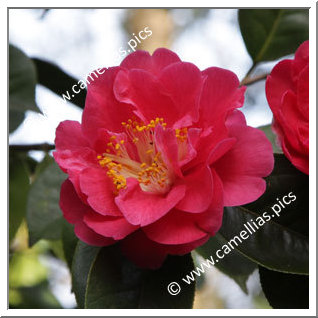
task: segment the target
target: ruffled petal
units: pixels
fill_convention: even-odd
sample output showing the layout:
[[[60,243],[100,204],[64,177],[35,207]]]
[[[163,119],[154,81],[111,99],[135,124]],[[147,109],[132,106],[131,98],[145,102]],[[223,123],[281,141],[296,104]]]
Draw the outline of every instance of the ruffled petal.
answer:
[[[64,217],[69,223],[74,224],[83,220],[84,214],[88,212],[90,208],[81,201],[76,192],[73,185],[69,179],[66,179],[63,183],[61,187],[60,198],[59,204],[62,211]]]
[[[213,184],[212,179],[212,175],[209,167],[205,165],[200,167],[193,171],[191,171],[187,174],[181,182],[186,185],[186,190],[184,198],[176,205],[176,208],[183,211],[196,213],[205,211],[210,205],[212,200],[212,195],[213,191],[212,186]]]
[[[209,234],[209,236],[213,236],[217,233],[220,228],[222,224],[223,212],[224,205],[223,192],[223,187],[221,179],[213,169],[211,169],[212,176],[213,180],[213,186],[212,201],[208,209],[203,213],[198,214],[196,223],[199,228]]]
[[[307,123],[309,122],[309,66],[307,66],[300,72],[298,81],[297,90],[297,102],[299,111],[302,116]]]
[[[203,78],[199,69],[194,65],[190,63],[181,62],[172,64],[165,68],[160,75],[159,79],[162,84],[171,98],[178,113],[179,120],[175,121],[173,128],[181,128],[192,124],[193,123],[198,121],[199,111],[199,104],[198,104],[202,87]],[[169,114],[165,114],[164,118],[169,118]]]
[[[180,62],[179,56],[173,52],[164,48],[160,48],[155,50],[152,56],[147,52],[140,50],[128,55],[122,62],[120,66],[129,70],[134,69],[142,69],[150,72],[155,74],[159,74],[164,68],[173,63]]]
[[[119,66],[114,68],[105,69],[101,69],[105,72],[102,74],[87,86],[87,93],[85,106],[82,118],[82,126],[83,132],[91,142],[93,144],[97,136],[98,130],[102,128],[114,132],[119,132],[123,131],[122,122],[127,120],[133,117],[133,108],[130,104],[121,103],[114,97],[113,86],[115,78],[120,70]]]
[[[111,238],[107,238],[98,234],[92,230],[83,222],[79,222],[75,224],[74,231],[77,237],[82,241],[90,245],[95,246],[108,246],[113,244],[117,242]]]
[[[225,118],[228,113],[229,112],[235,109],[243,106],[244,100],[245,87],[239,87],[239,81],[236,75],[232,72],[221,68],[213,67],[203,70],[202,74],[206,77],[203,87],[200,102],[200,120],[199,125],[204,128],[213,127],[217,126],[220,122],[224,124]]]
[[[83,134],[79,123],[74,121],[64,121],[57,126],[55,142],[56,150],[53,154],[55,160],[63,171],[69,174],[69,178],[73,184],[78,195],[79,195],[83,202],[86,202],[86,196],[81,191],[79,184],[79,176],[80,172],[88,167],[93,167],[97,165],[96,152],[90,148],[89,142]]]
[[[75,121],[66,120],[66,121],[61,122],[58,126],[56,130],[55,144],[56,150],[76,150],[84,148],[89,146],[89,142],[83,134],[81,129],[81,125],[79,122]]]
[[[293,62],[293,68],[292,72],[293,78],[295,81],[297,79],[298,75],[309,63],[309,41],[307,40],[300,45],[295,53],[295,56]]]
[[[120,216],[122,215],[115,203],[115,199],[114,188],[112,181],[107,175],[105,169],[99,168],[88,168],[83,171],[80,176],[80,187],[83,193],[87,195],[87,201],[90,206],[97,212],[103,215],[116,216]]]
[[[83,220],[84,216],[88,213],[92,213],[91,208],[83,203],[77,195],[77,194],[72,183],[68,179],[64,181],[61,187],[60,204],[61,209],[66,220],[71,224],[75,224],[74,231],[77,237],[84,242],[90,245],[101,246],[106,246],[115,243],[114,239],[104,237],[98,234],[91,229],[87,227]]]
[[[148,226],[142,228],[148,238],[158,243],[163,244],[174,245],[185,244],[201,239],[208,234],[197,226],[196,221],[198,217],[198,214],[188,213],[174,209],[160,219],[156,222]]]
[[[115,201],[121,211],[129,223],[136,225],[145,226],[154,222],[162,217],[166,214],[184,197],[185,191],[185,186],[183,185],[174,186],[170,191],[165,194],[157,194],[143,191],[140,186],[137,180],[132,178],[127,178],[127,188],[121,190]]]
[[[294,90],[295,86],[294,82],[292,78],[292,60],[287,59],[278,63],[273,69],[271,73],[266,80],[266,84],[265,88],[267,100],[275,118],[277,117],[277,114],[281,107],[282,99],[287,90]]]
[[[182,174],[179,163],[179,153],[177,139],[175,135],[175,131],[170,128],[165,129],[159,124],[155,129],[155,143],[158,150],[161,154],[161,156],[165,163],[167,167],[170,171],[173,171],[176,176],[182,177]]]
[[[91,212],[84,215],[84,222],[86,225],[97,233],[105,237],[110,237],[116,240],[120,240],[124,238],[133,232],[138,229],[138,226],[134,226],[127,222],[125,218],[121,217],[104,216]]]
[[[138,69],[134,69],[128,72],[126,71],[120,71],[115,79],[114,88],[115,95],[118,100],[123,103],[128,103],[136,107],[135,114],[146,123],[147,123],[156,118],[163,118],[169,127],[174,125],[180,118],[178,111],[167,91],[156,77],[152,74],[146,71]]]
[[[223,156],[212,165],[222,180],[224,192],[224,206],[233,206],[245,204],[254,201],[264,193],[266,187],[266,183],[262,178],[270,174],[273,168],[274,162],[272,147],[265,134],[259,130],[245,125],[245,119],[242,123],[242,116],[239,111],[235,111],[230,117],[228,121],[229,136],[238,139],[233,147]]]

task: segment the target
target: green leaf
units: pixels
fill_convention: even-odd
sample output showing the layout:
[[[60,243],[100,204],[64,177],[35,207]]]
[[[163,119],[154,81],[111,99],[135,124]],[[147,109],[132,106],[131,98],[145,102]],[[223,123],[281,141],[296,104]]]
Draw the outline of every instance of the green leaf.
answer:
[[[216,253],[218,250],[222,250],[222,246],[228,242],[219,234],[214,235],[208,242],[196,249],[199,254],[206,259],[208,259],[212,256],[213,260],[217,261],[214,266],[222,272],[232,278],[241,288],[247,294],[247,289],[246,282],[248,278],[257,267],[255,263],[251,261],[240,253],[235,250],[232,251],[221,259],[217,257]]]
[[[62,242],[64,254],[67,263],[70,269],[72,268],[72,262],[75,251],[78,241],[78,240],[74,233],[74,226],[69,223],[64,219],[63,218],[62,235]]]
[[[22,112],[14,110],[9,109],[9,133],[10,133],[16,130],[24,120],[25,116],[24,112]]]
[[[88,281],[88,276],[91,269],[94,263],[100,249],[99,247],[90,246],[80,241],[78,241],[74,254],[72,264],[72,284],[78,307],[83,309],[85,306],[85,295],[87,287]]]
[[[253,261],[270,269],[290,273],[308,274],[308,239],[302,235],[288,228],[277,223],[275,217],[271,217],[271,221],[268,221],[257,230],[252,221],[261,223],[259,214],[251,211],[243,207],[226,207],[224,210],[223,223],[219,232],[227,241],[231,243],[234,248]],[[255,231],[250,229],[249,237],[245,240],[239,237],[239,233],[243,230],[248,232],[247,228],[243,227],[245,223],[248,228],[251,223]]]
[[[248,231],[244,225],[249,226],[247,222],[254,228],[255,232],[254,234],[252,228],[248,238],[241,243],[236,239],[239,244],[236,249],[244,255],[266,268],[288,273],[303,274],[308,274],[308,221],[309,217],[308,198],[308,176],[303,174],[293,167],[287,159],[282,155],[275,155],[275,167],[272,173],[267,179],[267,187],[266,191],[262,197],[251,204],[240,207],[228,207],[224,209],[223,223],[219,233],[228,241],[232,239],[236,236],[243,230]],[[279,211],[279,201],[285,206]],[[283,197],[289,204],[283,204]],[[251,220],[260,228],[258,229],[254,226]],[[267,218],[262,214],[267,212]]]
[[[272,125],[270,124],[268,125],[266,125],[258,127],[258,129],[262,130],[266,135],[266,136],[271,143],[273,148],[273,152],[276,153],[282,153],[282,149],[278,146],[277,141],[277,140],[276,136],[272,130]]]
[[[183,277],[193,269],[193,263],[190,255],[182,256],[169,256],[160,269],[156,270],[149,270],[141,269],[122,256],[118,245],[101,248],[91,247],[79,241],[73,259],[73,268],[72,273],[73,287],[79,307],[83,308],[83,300],[85,308],[114,308],[118,309],[137,308],[192,308],[194,295],[195,283],[182,287],[182,291],[177,295],[173,296],[168,293],[167,288],[168,284],[173,281],[180,282]]]
[[[55,162],[53,158],[53,157],[48,154],[46,154],[42,161],[36,165],[36,166],[33,173],[34,175],[34,179],[36,179],[46,168],[52,164],[56,163]]]
[[[30,189],[27,206],[27,220],[29,231],[29,237],[30,245],[32,245],[40,239],[50,239],[52,240],[61,238],[62,221],[63,217],[59,205],[60,188],[62,183],[65,179],[65,175],[54,162],[46,168],[37,178]]]
[[[39,110],[36,104],[35,99],[36,73],[36,69],[34,64],[32,60],[25,55],[22,51],[13,45],[9,45],[9,87],[10,105],[10,109],[20,111],[32,110],[38,112]]]
[[[275,271],[272,271],[260,266],[259,269],[260,280],[262,287],[264,293],[268,301],[273,308],[278,309],[309,309],[309,277],[304,275],[287,274]]]
[[[15,130],[23,120],[25,111],[30,110],[40,112],[35,101],[35,88],[37,80],[36,77],[36,71],[35,66],[31,59],[26,56],[22,51],[13,45],[9,45],[9,119],[9,127],[10,132]]]
[[[66,73],[58,66],[50,62],[35,58],[33,58],[37,71],[39,84],[40,84],[49,89],[56,94],[60,96],[67,95],[67,90],[71,95],[73,90],[71,90],[74,85],[78,85],[79,80],[74,78]],[[81,91],[73,96],[69,101],[83,109],[85,105],[85,101],[87,90],[82,88]]]
[[[25,216],[26,212],[26,207],[28,194],[30,186],[29,177],[27,173],[26,165],[23,157],[27,157],[20,154],[15,154],[11,152],[9,159],[9,240],[11,241],[14,237],[16,232]]]
[[[247,49],[255,64],[262,61],[267,61],[274,60],[283,56],[294,53],[301,43],[308,39],[309,35],[309,9],[240,9],[238,15],[241,32]]]
[[[285,207],[281,212],[279,217],[275,219],[276,222],[289,228],[307,237],[308,237],[309,227],[309,177],[295,168],[283,154],[275,154],[275,165],[271,175],[266,178],[267,188],[265,194],[256,201],[245,206],[252,211],[259,212],[269,210],[273,204],[279,204],[278,198]],[[283,203],[281,199],[291,191],[296,197],[296,199],[288,205]]]

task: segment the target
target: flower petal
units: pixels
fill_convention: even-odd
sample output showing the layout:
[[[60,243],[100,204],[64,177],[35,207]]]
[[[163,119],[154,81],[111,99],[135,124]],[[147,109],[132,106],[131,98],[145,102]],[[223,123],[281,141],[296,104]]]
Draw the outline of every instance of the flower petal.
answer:
[[[147,52],[140,50],[128,55],[122,62],[120,66],[129,70],[134,69],[142,69],[153,73],[158,74],[167,66],[171,64],[176,62],[180,62],[179,56],[173,52],[164,48],[160,48],[155,50],[152,56]]]
[[[61,209],[66,220],[71,224],[75,224],[74,231],[77,237],[81,240],[88,244],[98,246],[106,246],[115,243],[114,239],[104,237],[98,234],[91,229],[87,227],[83,220],[85,214],[92,212],[90,207],[84,204],[77,195],[77,194],[72,183],[68,179],[64,181],[61,187],[60,204]]]
[[[79,222],[75,224],[74,231],[77,237],[82,241],[90,245],[95,246],[108,246],[113,244],[117,242],[111,238],[107,238],[102,236],[98,234],[92,230],[83,222]]]
[[[236,75],[232,72],[221,68],[212,67],[203,71],[202,74],[206,77],[203,88],[200,101],[200,126],[204,127],[204,128],[216,126],[220,122],[224,123],[224,120],[228,112],[243,106],[244,100],[245,87],[239,87],[239,81]]]
[[[168,126],[173,126],[174,123],[180,119],[178,111],[167,91],[154,75],[146,71],[138,69],[134,69],[128,72],[126,71],[120,71],[115,79],[114,90],[115,95],[118,100],[123,103],[128,103],[135,106],[136,109],[135,114],[146,123],[147,123],[154,119],[163,117]]]
[[[280,62],[275,66],[266,80],[266,84],[265,88],[267,100],[270,107],[273,113],[274,117],[275,117],[281,106],[282,99],[286,91],[293,90],[294,86],[295,86],[293,81],[291,72],[292,68],[292,60],[287,59]]]
[[[184,197],[185,191],[185,186],[183,185],[174,186],[167,194],[156,194],[148,192],[144,192],[141,188],[137,180],[132,178],[127,178],[127,188],[121,190],[115,201],[121,211],[129,223],[136,225],[145,226],[154,222],[159,219],[167,213]]]
[[[211,169],[213,180],[213,188],[212,201],[208,209],[204,213],[198,214],[198,218],[196,222],[198,227],[202,230],[209,234],[209,236],[214,236],[218,231],[222,224],[223,212],[224,203],[223,196],[223,187],[221,179],[213,169]]]
[[[82,127],[84,134],[91,140],[92,144],[97,136],[98,130],[102,128],[115,132],[119,132],[123,131],[122,122],[127,120],[133,116],[133,108],[130,104],[121,103],[114,97],[113,86],[114,80],[120,70],[119,66],[114,68],[103,69],[105,72],[87,86],[87,96],[82,118]]]
[[[105,169],[99,168],[88,168],[83,171],[80,176],[80,187],[83,193],[87,194],[87,201],[90,206],[97,212],[103,215],[118,216],[122,215],[114,201],[115,200],[114,187],[111,179],[107,175]]]
[[[173,128],[181,128],[192,124],[193,123],[198,121],[199,111],[199,101],[203,80],[200,70],[194,65],[190,63],[181,62],[170,65],[164,69],[160,75],[159,79],[165,88],[172,100],[178,113],[179,120],[175,122]]]
[[[209,207],[212,200],[212,195],[213,191],[212,186],[212,175],[209,167],[205,165],[193,171],[189,171],[182,181],[186,186],[186,190],[184,198],[176,205],[177,209],[184,211],[196,213],[204,211]]]
[[[128,235],[135,231],[139,227],[130,224],[122,217],[103,216],[92,212],[90,212],[84,216],[84,222],[86,225],[97,233],[105,237],[110,237],[116,240],[120,240],[124,238]]]
[[[207,235],[207,233],[198,227],[196,223],[198,216],[197,214],[187,213],[174,209],[154,223],[142,228],[148,238],[158,243],[163,244],[174,245],[190,243],[197,240],[201,239]]]
[[[179,154],[177,140],[174,129],[169,128],[165,129],[160,125],[155,128],[155,143],[157,148],[160,153],[167,167],[171,172],[172,170],[176,176],[182,177],[182,173],[180,169],[179,162]]]
[[[307,123],[309,122],[309,66],[307,66],[300,72],[299,77],[297,88],[297,102],[299,109],[299,111],[302,116]]]
[[[61,187],[60,198],[59,204],[62,211],[64,217],[69,223],[74,224],[82,220],[85,213],[87,213],[90,208],[81,201],[76,192],[72,183],[68,178],[63,183]]]
[[[58,126],[56,130],[55,144],[56,150],[77,150],[82,148],[89,147],[89,142],[83,134],[81,129],[81,125],[79,122],[75,121],[66,120],[66,121],[61,122]]]
[[[272,147],[264,133],[257,129],[242,124],[242,119],[239,111],[235,111],[230,117],[228,121],[229,136],[238,139],[233,147],[223,156],[212,165],[222,180],[224,191],[224,205],[229,206],[242,205],[254,201],[264,193],[266,186],[266,182],[261,178],[270,174],[273,168],[274,163]]]

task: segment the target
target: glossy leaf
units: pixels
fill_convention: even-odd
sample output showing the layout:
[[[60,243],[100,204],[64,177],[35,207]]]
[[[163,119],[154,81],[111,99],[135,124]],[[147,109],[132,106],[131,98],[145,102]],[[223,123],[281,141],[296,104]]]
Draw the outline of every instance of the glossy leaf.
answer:
[[[25,116],[24,112],[16,111],[18,110],[13,110],[9,109],[9,133],[10,133],[16,130],[24,120]]]
[[[239,9],[239,23],[241,31],[247,50],[252,58],[254,63],[273,60],[289,54],[293,54],[301,43],[308,39],[309,35],[309,9]]]
[[[72,275],[73,279],[73,289],[80,307],[82,307],[83,297],[85,294],[85,308],[114,308],[118,309],[129,308],[192,308],[194,294],[195,284],[183,286],[180,294],[173,296],[168,293],[167,288],[168,284],[173,281],[179,281],[193,269],[193,263],[190,255],[182,256],[169,256],[161,268],[157,270],[149,270],[141,269],[121,255],[118,245],[101,248],[91,247],[79,242],[74,255]]]
[[[199,254],[206,259],[208,259],[212,256],[214,261],[216,262],[214,266],[222,272],[232,278],[241,288],[247,294],[247,289],[246,282],[248,278],[258,266],[253,262],[235,250],[230,253],[226,255],[221,259],[217,257],[216,253],[218,250],[222,250],[222,246],[228,242],[219,234],[214,235],[208,242],[196,249]]]
[[[228,241],[232,239],[243,230],[248,231],[244,225],[249,226],[247,222],[251,224],[255,231],[255,234],[252,229],[248,239],[242,241],[236,248],[240,252],[255,262],[267,268],[283,272],[301,274],[308,274],[308,204],[308,176],[304,175],[291,165],[287,159],[282,155],[275,155],[275,167],[272,173],[267,179],[267,189],[264,195],[258,200],[248,205],[241,207],[227,207],[224,211],[223,223],[219,233]],[[279,200],[282,204],[284,196],[287,203],[279,212]],[[270,218],[268,222],[263,216],[263,222],[259,217],[265,212],[267,212],[267,219]],[[259,228],[258,230],[251,221],[252,219]],[[297,198],[292,201],[293,195]]]
[[[75,295],[78,307],[83,309],[85,305],[85,296],[88,283],[88,276],[94,263],[100,249],[99,247],[90,246],[78,240],[74,253],[72,264],[72,281],[73,291]]]
[[[260,280],[262,287],[264,293],[268,301],[273,308],[278,309],[309,309],[309,277],[305,275],[288,274],[275,271],[272,271],[260,266],[259,269]]]
[[[9,240],[13,239],[17,230],[26,214],[26,207],[28,194],[30,185],[29,178],[24,160],[26,156],[10,153],[9,162]]]
[[[29,237],[30,245],[32,245],[40,239],[58,239],[61,237],[62,221],[62,213],[59,207],[60,186],[65,179],[65,175],[54,162],[50,165],[37,177],[30,190],[27,206],[27,220],[29,231]]]
[[[228,241],[233,239],[237,242],[237,246],[232,240],[232,245],[238,251],[255,262],[267,268],[289,273],[308,274],[308,239],[302,235],[290,229],[275,222],[275,217],[268,221],[257,230],[251,221],[264,223],[258,219],[259,214],[251,211],[243,207],[226,207],[224,210],[223,223],[219,233]],[[250,229],[249,237],[245,240],[237,238],[242,230],[248,231],[244,224],[249,227],[251,223],[254,229]]]
[[[9,118],[9,124],[10,132],[14,131],[24,119],[24,111],[31,110],[38,112],[39,110],[36,104],[35,100],[36,72],[35,66],[31,59],[26,56],[21,50],[11,44],[9,47],[9,111],[10,109]]]
[[[74,78],[66,73],[58,66],[53,63],[36,58],[32,59],[35,64],[37,70],[38,76],[38,82],[62,98],[63,93],[67,97],[67,91],[72,95],[72,86],[77,85],[79,80]],[[70,101],[72,103],[83,109],[85,105],[85,101],[87,90],[82,88],[79,93],[73,95]]]
[[[63,218],[62,225],[62,243],[64,255],[67,263],[70,269],[72,268],[72,262],[75,251],[78,241],[78,240],[74,233],[74,226],[69,223],[64,219]]]
[[[271,208],[273,204],[283,204],[285,208],[279,213],[279,217],[275,219],[276,222],[308,237],[309,227],[309,177],[301,172],[291,164],[289,160],[282,154],[275,154],[275,165],[271,175],[266,178],[267,188],[266,193],[256,201],[245,206],[249,209],[256,212],[261,213]],[[290,196],[295,195],[297,198],[288,205],[283,202],[284,196],[288,195],[291,192]],[[286,202],[291,199],[288,196]]]

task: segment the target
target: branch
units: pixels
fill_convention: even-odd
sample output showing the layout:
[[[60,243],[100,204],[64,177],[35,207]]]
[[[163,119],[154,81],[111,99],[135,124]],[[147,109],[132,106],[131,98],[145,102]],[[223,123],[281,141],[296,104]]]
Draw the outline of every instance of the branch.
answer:
[[[50,144],[46,143],[41,143],[43,144],[34,144],[16,145],[9,145],[9,150],[18,151],[26,151],[37,150],[41,151],[48,152],[51,150],[55,149],[55,145]]]
[[[263,74],[256,76],[252,78],[248,77],[246,77],[241,81],[240,86],[244,86],[243,85],[247,86],[253,84],[262,80],[265,80],[269,74],[270,73],[267,73]]]

